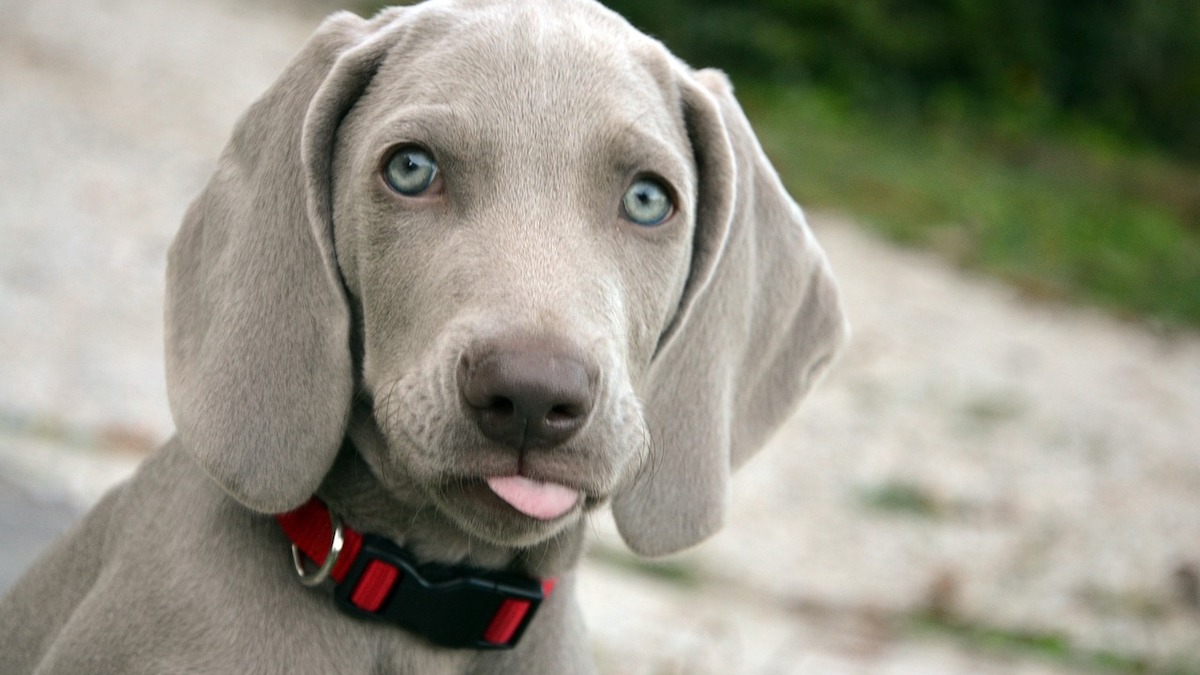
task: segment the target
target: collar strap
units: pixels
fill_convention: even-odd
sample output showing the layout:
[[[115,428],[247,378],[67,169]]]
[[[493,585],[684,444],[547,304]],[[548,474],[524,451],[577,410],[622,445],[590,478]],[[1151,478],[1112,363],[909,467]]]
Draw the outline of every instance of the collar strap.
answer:
[[[275,516],[291,543],[301,577],[315,585],[326,575],[333,580],[336,604],[348,615],[390,622],[442,646],[490,650],[511,648],[517,644],[541,603],[553,589],[557,579],[540,580],[517,574],[460,566],[417,564],[410,553],[383,537],[358,532],[337,522],[324,503],[315,497],[296,510]],[[301,554],[322,570],[312,576],[304,572],[300,563]],[[343,537],[340,552],[334,541],[338,529]]]

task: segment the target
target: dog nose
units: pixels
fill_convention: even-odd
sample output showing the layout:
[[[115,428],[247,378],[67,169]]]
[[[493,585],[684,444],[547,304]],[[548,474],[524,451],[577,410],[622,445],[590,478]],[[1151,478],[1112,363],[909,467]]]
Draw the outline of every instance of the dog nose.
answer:
[[[593,404],[592,380],[583,362],[567,350],[536,343],[492,349],[476,359],[464,354],[459,366],[458,385],[475,423],[487,438],[519,450],[552,447],[564,443],[586,423]]]

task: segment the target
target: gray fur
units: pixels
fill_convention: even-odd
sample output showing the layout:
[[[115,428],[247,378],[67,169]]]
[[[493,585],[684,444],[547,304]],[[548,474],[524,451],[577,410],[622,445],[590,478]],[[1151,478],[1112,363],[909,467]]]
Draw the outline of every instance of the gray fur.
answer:
[[[638,553],[658,556],[691,546],[719,529],[725,515],[731,471],[759,449],[828,365],[846,333],[837,293],[823,254],[759,147],[722,74],[692,70],[592,0],[433,0],[416,7],[389,9],[369,21],[341,13],[327,20],[263,97],[242,117],[209,185],[189,210],[170,253],[166,318],[168,389],[178,434],[127,483],[113,491],[0,601],[0,652],[10,673],[585,673],[593,670],[573,587],[587,513],[610,502],[623,538]],[[563,579],[516,650],[504,653],[443,650],[394,628],[347,618],[335,610],[327,589],[305,590],[294,578],[286,540],[269,515],[296,507],[315,492],[356,529],[390,536],[423,559],[513,569]],[[515,470],[515,454],[486,440],[464,414],[454,377],[461,355],[483,344],[512,340],[570,345],[595,365],[595,405],[585,426],[559,447],[523,453],[522,471],[580,489],[587,499],[567,516],[547,522],[482,507],[461,488],[473,479]],[[390,147],[418,142],[434,153],[446,185],[442,194],[405,199],[385,189],[378,171]],[[620,218],[618,204],[628,184],[647,171],[663,177],[676,192],[676,214],[657,228],[641,228]]]

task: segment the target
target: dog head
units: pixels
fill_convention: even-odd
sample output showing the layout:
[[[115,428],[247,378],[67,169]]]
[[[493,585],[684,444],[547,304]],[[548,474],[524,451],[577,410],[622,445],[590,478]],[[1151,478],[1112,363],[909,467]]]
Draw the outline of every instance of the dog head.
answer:
[[[498,544],[526,545],[549,537],[594,507],[611,502],[622,536],[638,552],[657,555],[692,545],[721,526],[732,470],[758,449],[828,364],[845,332],[837,294],[822,252],[771,168],[720,73],[692,70],[603,7],[584,0],[438,1],[385,11],[368,22],[345,13],[327,19],[275,84],[242,118],[212,180],[190,209],[170,254],[167,315],[168,387],[179,434],[203,468],[235,498],[262,512],[282,512],[306,500],[330,470],[357,399],[380,440],[358,449],[383,486],[413,491],[465,531]]]

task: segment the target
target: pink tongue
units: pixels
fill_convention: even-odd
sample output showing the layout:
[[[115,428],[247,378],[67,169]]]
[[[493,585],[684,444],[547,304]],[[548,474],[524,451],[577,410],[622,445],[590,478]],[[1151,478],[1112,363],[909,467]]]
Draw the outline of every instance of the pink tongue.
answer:
[[[518,476],[491,477],[487,479],[487,483],[494,493],[514,508],[524,514],[540,520],[550,520],[560,517],[572,509],[579,500],[579,493],[563,485],[539,482],[517,475]]]

